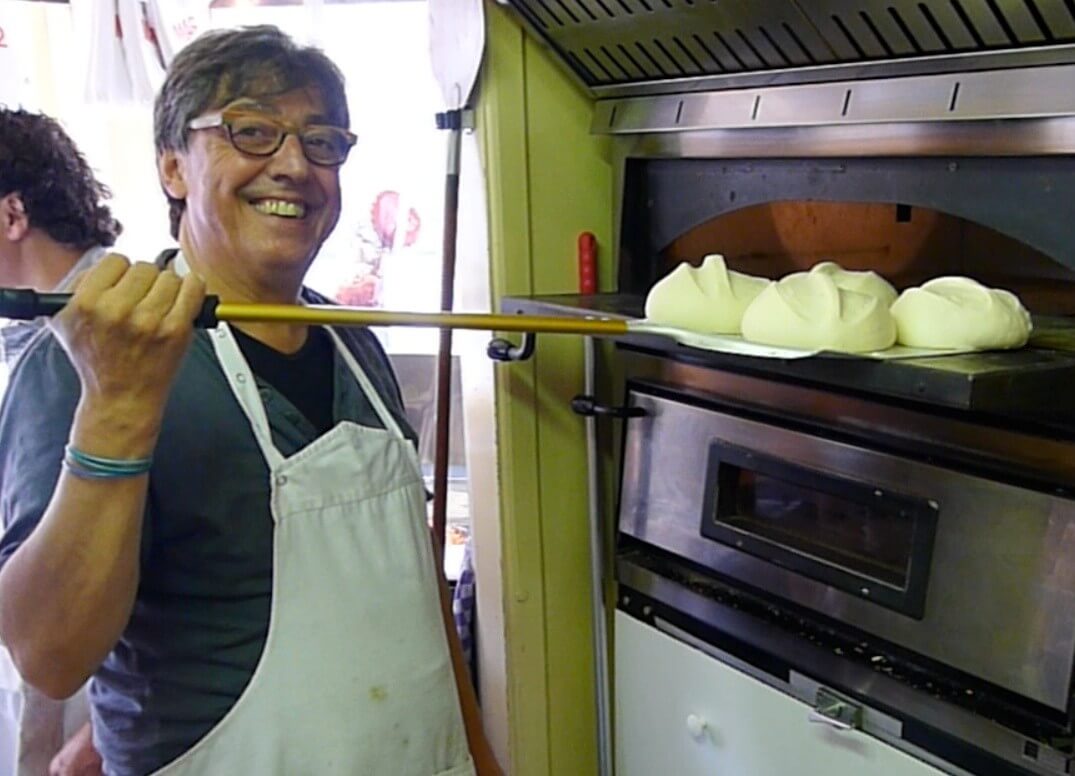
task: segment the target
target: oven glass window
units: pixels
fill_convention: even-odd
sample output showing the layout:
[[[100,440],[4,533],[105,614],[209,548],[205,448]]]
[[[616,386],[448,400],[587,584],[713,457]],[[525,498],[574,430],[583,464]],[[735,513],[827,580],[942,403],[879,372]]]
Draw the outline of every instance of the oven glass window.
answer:
[[[913,548],[914,520],[904,507],[878,497],[868,500],[855,499],[855,494],[827,492],[823,478],[813,485],[734,465],[724,465],[718,483],[725,497],[717,499],[723,508],[717,519],[735,529],[769,541],[788,550],[817,559],[897,588],[905,588]]]
[[[710,446],[701,535],[759,558],[779,568],[803,576],[917,618],[923,615],[939,507],[937,501],[886,489],[848,474],[827,471],[716,440]]]

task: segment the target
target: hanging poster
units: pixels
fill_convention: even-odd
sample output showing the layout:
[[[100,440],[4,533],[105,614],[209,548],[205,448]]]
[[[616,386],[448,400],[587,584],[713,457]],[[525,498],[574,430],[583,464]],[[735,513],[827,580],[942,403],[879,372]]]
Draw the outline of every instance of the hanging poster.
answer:
[[[72,0],[72,10],[88,17],[88,26],[90,30],[89,55],[85,96],[88,103],[120,103],[133,101],[134,95],[133,86],[127,66],[122,40],[122,29],[117,0]]]
[[[178,52],[200,34],[210,28],[210,0],[146,0],[147,11],[149,24],[154,32],[156,41],[163,64],[167,66]]]
[[[0,72],[3,76],[0,80],[0,104],[13,108],[18,107],[33,108],[35,103],[32,86],[33,56],[33,3],[0,3]]]

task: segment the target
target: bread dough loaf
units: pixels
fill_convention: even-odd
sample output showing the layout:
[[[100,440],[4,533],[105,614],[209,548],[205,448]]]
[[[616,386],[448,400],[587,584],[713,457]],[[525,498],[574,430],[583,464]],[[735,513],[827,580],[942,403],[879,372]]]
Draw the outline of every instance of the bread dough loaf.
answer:
[[[793,273],[766,288],[745,311],[742,323],[742,334],[747,340],[768,345],[813,350],[830,350],[857,353],[884,349],[893,345],[896,339],[896,325],[887,305],[874,296],[841,288],[830,272],[811,272]]]
[[[721,255],[709,255],[697,269],[685,261],[655,284],[647,296],[645,307],[646,318],[653,323],[680,328],[702,333],[725,334],[738,334],[744,309],[772,282],[766,279],[728,270]]]
[[[830,276],[839,288],[876,297],[888,309],[898,298],[898,292],[890,283],[874,271],[852,271],[844,269],[834,262],[829,261],[817,264],[809,271]]]
[[[944,277],[931,280],[921,286],[905,290],[892,307],[892,313],[897,323],[899,344],[913,347],[975,349],[1006,349],[1022,347],[1027,342],[1032,326],[1030,315],[1013,293],[1002,289],[991,289],[968,277]]]

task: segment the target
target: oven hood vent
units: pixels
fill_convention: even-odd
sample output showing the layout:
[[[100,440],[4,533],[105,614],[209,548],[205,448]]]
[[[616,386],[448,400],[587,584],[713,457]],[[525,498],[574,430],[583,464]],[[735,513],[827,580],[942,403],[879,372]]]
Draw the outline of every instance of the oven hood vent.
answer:
[[[689,92],[983,70],[1075,62],[1075,2],[1069,0],[739,0],[506,0],[596,98]]]

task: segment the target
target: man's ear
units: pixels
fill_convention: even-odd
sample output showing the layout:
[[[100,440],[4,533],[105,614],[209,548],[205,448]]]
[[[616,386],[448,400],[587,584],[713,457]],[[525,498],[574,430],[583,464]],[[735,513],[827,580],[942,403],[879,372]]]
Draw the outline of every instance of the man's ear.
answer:
[[[158,172],[162,187],[169,197],[176,200],[185,200],[187,196],[187,187],[184,176],[184,165],[178,153],[174,150],[163,150],[158,157]]]
[[[7,240],[12,242],[20,240],[30,231],[31,226],[21,196],[18,192],[11,192],[0,198],[0,232]]]

